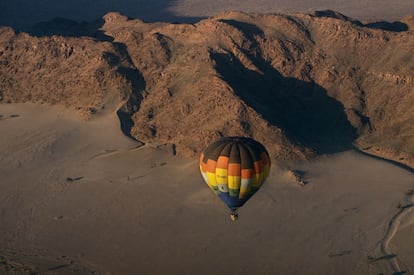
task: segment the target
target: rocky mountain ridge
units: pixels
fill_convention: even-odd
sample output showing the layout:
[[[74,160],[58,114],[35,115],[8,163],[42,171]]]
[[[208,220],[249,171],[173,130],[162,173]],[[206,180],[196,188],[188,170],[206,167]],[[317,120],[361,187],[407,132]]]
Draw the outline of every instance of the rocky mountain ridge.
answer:
[[[148,23],[110,12],[101,20],[87,24],[76,24],[64,21],[50,22],[54,27],[39,25],[33,35],[19,33],[9,28],[0,28],[0,103],[31,101],[65,105],[79,110],[87,119],[107,110],[113,110],[122,102],[126,102],[118,111],[124,132],[141,141],[172,144],[177,155],[195,156],[211,141],[221,136],[234,135],[250,136],[264,143],[274,158],[284,160],[308,158],[321,153],[332,153],[355,147],[361,150],[414,167],[414,142],[410,140],[414,133],[414,56],[414,17],[407,17],[395,23],[379,22],[363,23],[331,11],[323,11],[312,14],[252,14],[236,12],[227,12],[193,24]]]

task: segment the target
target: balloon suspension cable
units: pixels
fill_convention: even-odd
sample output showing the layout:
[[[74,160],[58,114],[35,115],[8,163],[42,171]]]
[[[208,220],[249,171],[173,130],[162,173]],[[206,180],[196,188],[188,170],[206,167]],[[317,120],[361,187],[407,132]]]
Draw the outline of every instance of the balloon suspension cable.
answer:
[[[238,220],[238,216],[237,209],[236,210],[235,208],[231,210],[231,212],[230,217],[232,221],[236,221]]]

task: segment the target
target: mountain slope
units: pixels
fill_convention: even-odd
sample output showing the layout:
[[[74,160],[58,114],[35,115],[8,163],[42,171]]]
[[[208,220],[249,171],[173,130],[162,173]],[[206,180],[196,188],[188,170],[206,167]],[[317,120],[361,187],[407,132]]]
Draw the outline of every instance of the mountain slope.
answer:
[[[409,16],[401,22],[386,24],[362,23],[330,10],[312,14],[270,15],[229,12],[192,24],[145,23],[139,20],[133,20],[116,13],[107,14],[100,24],[85,25],[81,34],[91,36],[65,37],[61,36],[33,37],[26,34],[15,34],[12,29],[2,28],[0,32],[1,49],[0,60],[0,90],[2,102],[40,101],[54,104],[58,103],[95,113],[104,108],[112,109],[123,100],[127,100],[118,112],[121,119],[123,131],[137,139],[149,142],[173,144],[177,154],[192,156],[201,151],[209,142],[222,135],[245,135],[253,137],[264,143],[276,160],[309,158],[316,153],[330,153],[345,150],[355,146],[368,152],[414,166],[414,143],[410,141],[414,131],[413,93],[414,89],[414,59],[411,53],[414,48],[414,36]]]

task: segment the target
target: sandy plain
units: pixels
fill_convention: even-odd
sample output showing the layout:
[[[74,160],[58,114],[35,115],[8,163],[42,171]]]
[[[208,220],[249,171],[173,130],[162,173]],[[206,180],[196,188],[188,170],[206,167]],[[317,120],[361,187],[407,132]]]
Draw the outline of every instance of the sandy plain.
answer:
[[[24,103],[0,105],[0,189],[0,233],[0,274],[258,274],[400,274],[412,272],[414,263],[410,225],[414,221],[411,211],[414,189],[412,172],[385,161],[350,151],[322,157],[311,162],[285,164],[273,167],[270,177],[261,190],[239,211],[240,219],[236,223],[229,220],[227,207],[207,188],[199,174],[197,160],[174,156],[170,147],[159,144],[141,144],[123,136],[115,113],[109,112],[87,122],[78,119],[75,113],[63,107]],[[288,169],[304,171],[306,185],[301,185],[290,177]]]

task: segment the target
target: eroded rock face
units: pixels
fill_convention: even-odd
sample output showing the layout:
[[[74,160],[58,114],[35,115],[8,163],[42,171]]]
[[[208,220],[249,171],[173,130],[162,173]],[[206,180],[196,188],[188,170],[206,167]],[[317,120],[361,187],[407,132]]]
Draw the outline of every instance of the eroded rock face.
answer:
[[[131,93],[131,86],[118,71],[122,62],[111,63],[111,56],[118,60],[121,55],[112,43],[95,41],[91,38],[63,37],[59,36],[43,37],[32,37],[25,33],[16,33],[11,29],[3,27],[0,31],[0,87],[2,103],[32,101],[53,104],[61,104],[77,109],[87,116],[105,107],[105,99],[113,97],[120,98],[125,98]],[[130,63],[124,66],[132,66]]]
[[[72,37],[55,36],[35,37],[22,33],[17,35],[12,29],[2,28],[0,32],[0,102],[40,101],[55,104],[62,104],[91,113],[99,112],[105,107],[114,108],[123,100],[127,101],[118,111],[123,122],[123,130],[136,139],[150,142],[174,144],[175,151],[180,155],[195,156],[211,141],[221,136],[236,135],[250,136],[262,142],[276,159],[302,159],[318,153],[332,153],[351,148],[354,144],[360,148],[410,165],[414,164],[414,143],[410,138],[414,133],[414,78],[414,35],[409,17],[398,23],[387,24],[361,23],[330,10],[313,14],[267,15],[229,12],[192,24],[145,23],[114,13],[107,14],[102,21],[71,27]],[[79,34],[88,36],[73,37],[73,31],[82,29]]]

